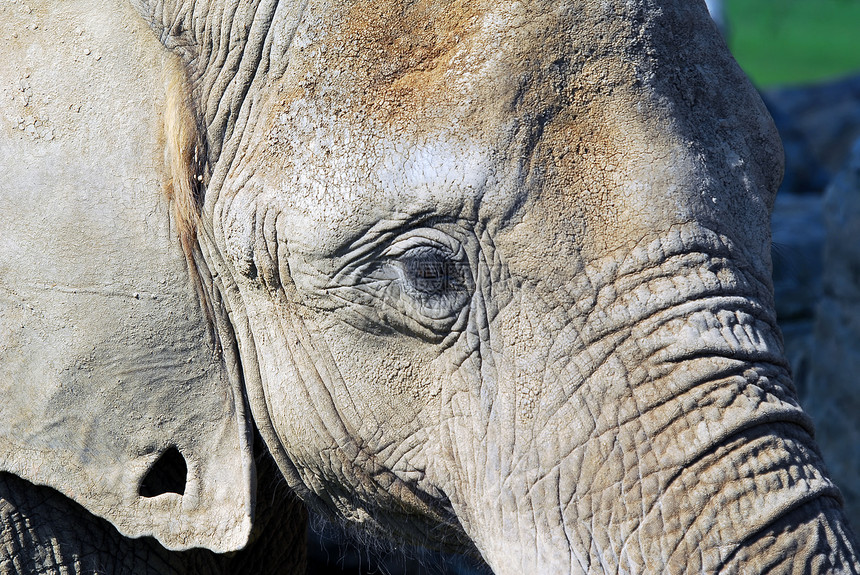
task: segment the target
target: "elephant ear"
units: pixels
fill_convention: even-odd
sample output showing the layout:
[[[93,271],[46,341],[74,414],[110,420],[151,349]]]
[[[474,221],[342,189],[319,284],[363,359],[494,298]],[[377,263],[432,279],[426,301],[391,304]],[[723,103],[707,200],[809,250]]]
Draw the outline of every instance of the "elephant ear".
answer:
[[[172,217],[164,186],[174,178],[167,148],[171,139],[164,129],[164,108],[170,106],[163,70],[176,70],[163,47],[126,2],[67,1],[0,5],[0,29],[4,58],[0,59],[0,86],[14,86],[15,98],[0,98],[0,350],[0,470],[54,488],[115,525],[126,537],[153,536],[170,550],[204,547],[220,553],[240,549],[248,542],[254,505],[254,465],[236,355],[226,342],[233,341],[217,300],[207,318],[178,235],[184,225]],[[197,281],[212,284],[202,269]]]

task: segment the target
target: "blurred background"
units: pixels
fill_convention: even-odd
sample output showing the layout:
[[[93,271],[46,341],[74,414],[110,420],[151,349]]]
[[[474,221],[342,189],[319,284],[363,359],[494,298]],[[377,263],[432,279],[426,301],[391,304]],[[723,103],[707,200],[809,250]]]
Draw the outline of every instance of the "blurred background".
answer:
[[[711,0],[709,4],[722,4],[722,16],[729,26],[727,35],[730,47],[739,63],[758,86],[765,88],[777,86],[807,84],[860,72],[860,3],[856,0],[729,0],[722,2]]]
[[[829,471],[845,496],[847,513],[855,528],[860,528],[860,272],[860,0],[706,0],[709,8],[737,61],[759,89],[783,139],[786,156],[786,175],[777,198],[772,221],[775,300],[778,317],[802,406],[814,420],[817,436]],[[489,572],[470,559],[360,538],[360,534],[350,534],[316,517],[309,532],[310,574],[473,575]]]
[[[786,173],[774,207],[772,225],[775,302],[786,350],[803,409],[812,417],[828,471],[842,491],[849,519],[856,528],[860,527],[860,0],[708,0],[709,7],[737,61],[757,86],[776,123],[785,148]]]

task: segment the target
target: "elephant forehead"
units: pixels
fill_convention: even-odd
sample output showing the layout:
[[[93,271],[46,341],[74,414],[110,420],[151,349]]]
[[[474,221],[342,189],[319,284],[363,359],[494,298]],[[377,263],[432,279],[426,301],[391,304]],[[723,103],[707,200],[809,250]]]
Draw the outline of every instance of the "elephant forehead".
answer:
[[[292,44],[287,71],[280,81],[279,96],[269,109],[266,138],[256,157],[265,157],[264,188],[275,191],[273,200],[297,220],[291,229],[312,233],[350,232],[379,217],[401,217],[403,211],[420,212],[433,208],[443,213],[471,217],[494,175],[492,158],[501,140],[512,128],[509,111],[500,109],[515,99],[515,89],[493,79],[507,75],[491,69],[500,65],[486,43],[500,39],[500,16],[488,13],[479,3],[419,2],[401,6],[399,2],[366,3],[358,2],[331,7],[311,4]],[[481,104],[490,89],[501,93],[492,110]]]
[[[311,2],[290,46],[288,65],[268,106],[265,135],[255,154],[245,156],[269,195],[260,205],[282,207],[294,242],[336,246],[382,219],[397,219],[432,212],[455,218],[478,219],[484,210],[490,219],[526,202],[530,176],[550,173],[555,181],[563,183],[562,204],[551,208],[569,217],[574,203],[591,208],[595,219],[606,211],[608,190],[650,185],[630,171],[648,167],[679,143],[642,128],[657,111],[638,61],[647,61],[647,49],[630,45],[636,26],[631,15],[638,3],[608,2],[596,8],[587,3],[471,4],[426,1],[420,2],[345,3],[336,7]],[[573,198],[577,191],[592,198]],[[532,178],[532,191],[541,185]]]
[[[418,214],[487,221],[498,228],[525,212],[540,214],[539,225],[581,243],[588,239],[596,255],[648,230],[714,213],[734,214],[754,191],[747,169],[729,160],[750,153],[747,123],[742,126],[728,95],[706,81],[712,75],[741,78],[728,60],[699,55],[712,45],[692,32],[697,22],[707,24],[707,12],[667,1],[664,12],[645,2],[566,2],[467,6],[429,1],[421,2],[346,3],[335,7],[311,2],[288,52],[289,64],[266,105],[265,136],[256,140],[256,152],[242,159],[261,184],[248,195],[252,208],[279,206],[293,241],[325,254],[353,240],[380,221],[406,221]],[[702,50],[672,49],[666,29],[684,19],[691,20],[682,31]],[[686,73],[667,83],[656,76],[656,66],[680,75],[682,64]],[[756,107],[749,94],[740,90],[736,97]]]
[[[499,51],[511,18],[524,19],[521,13],[505,18],[502,8],[491,9],[483,2],[425,0],[417,2],[389,0],[382,2],[310,3],[293,41],[290,65],[294,70],[301,70],[304,84],[337,86],[341,94],[352,96],[345,106],[357,105],[388,118],[402,114],[415,116],[431,96],[434,101],[457,101],[462,94],[449,91],[458,80],[478,72]]]
[[[660,13],[641,2],[532,1],[527,3],[463,2],[455,0],[389,1],[381,2],[309,2],[294,33],[284,30],[276,43],[288,45],[285,75],[279,79],[281,104],[308,97],[324,105],[333,116],[346,115],[356,121],[374,121],[395,126],[450,117],[452,111],[468,112],[474,121],[510,116],[510,107],[529,99],[542,105],[556,98],[570,76],[581,77],[579,89],[598,82],[608,91],[615,82],[631,80],[629,67],[621,62],[645,61],[654,54],[638,39]],[[599,61],[600,65],[588,70],[582,64]],[[607,65],[607,56],[620,61]]]

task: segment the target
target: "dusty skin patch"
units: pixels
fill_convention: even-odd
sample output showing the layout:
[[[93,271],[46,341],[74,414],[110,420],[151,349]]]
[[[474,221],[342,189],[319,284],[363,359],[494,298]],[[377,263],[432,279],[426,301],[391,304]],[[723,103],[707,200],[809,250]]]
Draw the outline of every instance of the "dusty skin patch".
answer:
[[[376,116],[401,116],[416,112],[416,103],[444,96],[444,75],[452,69],[452,60],[464,41],[475,30],[480,18],[480,3],[458,1],[443,9],[432,2],[420,1],[406,5],[400,2],[387,2],[354,4],[343,16],[343,26],[335,28],[332,43],[353,61],[351,69],[354,74],[356,93],[363,93]]]

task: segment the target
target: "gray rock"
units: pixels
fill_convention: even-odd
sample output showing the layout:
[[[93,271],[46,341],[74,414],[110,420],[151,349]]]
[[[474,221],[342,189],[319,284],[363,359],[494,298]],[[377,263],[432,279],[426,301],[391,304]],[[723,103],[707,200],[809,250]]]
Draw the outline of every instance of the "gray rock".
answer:
[[[814,344],[813,327],[816,308],[822,295],[823,254],[826,234],[824,224],[822,195],[804,195],[780,193],[777,197],[772,217],[772,244],[773,274],[776,309],[786,348],[786,355],[791,362],[794,377],[799,393],[804,394],[809,379],[810,361]]]
[[[789,173],[805,169],[815,179],[816,164],[821,166],[829,175],[833,175],[845,165],[854,141],[860,138],[860,74],[836,80],[805,86],[778,88],[765,91],[763,96],[776,121],[785,144]]]
[[[846,168],[833,180],[827,191],[824,202],[824,214],[827,232],[824,261],[823,296],[818,308],[815,326],[815,343],[810,386],[803,405],[815,422],[818,441],[832,476],[845,496],[847,513],[855,526],[860,525],[860,393],[860,277],[860,140],[856,141]]]
[[[815,307],[822,294],[823,254],[826,234],[825,230],[822,197],[816,195],[778,194],[772,217],[773,271],[777,314],[781,322],[812,320],[815,314]]]
[[[810,193],[821,194],[827,185],[829,174],[812,150],[801,121],[783,111],[779,104],[775,103],[768,94],[762,92],[762,97],[772,116],[783,144],[785,157],[785,173],[780,189],[780,194],[806,194]]]

